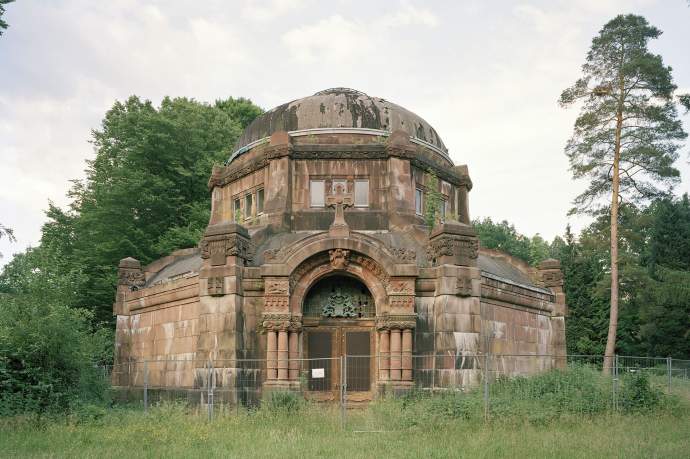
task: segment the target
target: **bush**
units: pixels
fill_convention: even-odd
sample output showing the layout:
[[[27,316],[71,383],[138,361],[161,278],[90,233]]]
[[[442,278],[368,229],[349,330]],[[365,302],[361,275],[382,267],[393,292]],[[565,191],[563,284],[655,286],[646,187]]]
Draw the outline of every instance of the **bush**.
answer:
[[[636,372],[624,375],[621,380],[621,389],[618,397],[620,409],[625,412],[642,412],[651,411],[659,407],[662,401],[663,393],[659,390],[651,386],[647,375],[643,372]]]
[[[91,325],[92,315],[86,311],[54,303],[41,301],[32,295],[1,295],[0,300],[0,416],[27,413],[65,413],[73,410],[83,403],[103,403],[107,401],[108,387],[102,368],[97,367],[113,344],[110,332],[105,330],[93,331]]]
[[[293,413],[298,411],[303,406],[303,400],[299,394],[287,391],[271,391],[268,395],[267,399],[263,402],[262,407],[263,407],[270,412]]]

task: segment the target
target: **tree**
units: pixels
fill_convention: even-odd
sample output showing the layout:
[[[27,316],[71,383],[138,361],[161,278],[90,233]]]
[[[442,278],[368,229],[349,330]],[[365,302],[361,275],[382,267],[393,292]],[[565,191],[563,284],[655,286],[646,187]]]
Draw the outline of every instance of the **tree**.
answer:
[[[677,115],[675,93],[677,88],[672,79],[670,67],[664,65],[661,56],[651,53],[647,47],[648,41],[659,37],[661,32],[642,17],[634,15],[619,15],[605,25],[594,39],[583,66],[583,76],[571,87],[562,92],[559,103],[566,108],[577,102],[582,102],[581,112],[575,123],[574,132],[566,147],[566,152],[574,178],[589,178],[589,187],[575,199],[572,212],[596,213],[602,211],[601,198],[608,197],[609,206],[605,207],[610,217],[610,274],[611,280],[609,325],[605,355],[605,367],[610,368],[611,359],[616,349],[619,291],[618,243],[619,207],[623,200],[633,203],[649,200],[669,192],[678,179],[680,173],[672,166],[678,156],[679,143],[687,136]]]
[[[86,180],[75,182],[69,193],[71,202],[68,208],[62,209],[50,204],[47,212],[48,222],[43,226],[40,249],[51,253],[63,276],[70,276],[75,280],[71,287],[75,294],[67,304],[90,311],[97,322],[112,323],[112,303],[116,285],[117,263],[123,257],[134,256],[146,264],[177,249],[196,245],[209,221],[210,211],[210,195],[207,184],[212,165],[228,159],[235,142],[244,128],[261,110],[246,99],[228,99],[209,104],[183,98],[164,98],[159,107],[133,96],[122,102],[116,102],[106,114],[99,129],[92,132],[95,158],[87,162]],[[12,261],[4,271],[13,271]],[[38,263],[41,259],[31,258]]]
[[[0,36],[2,35],[4,30],[7,29],[8,25],[2,18],[3,15],[5,11],[5,5],[6,5],[14,1],[15,0],[0,0]]]
[[[1,222],[0,225],[0,238],[1,240],[3,236],[8,238],[10,242],[15,242],[16,240],[15,235],[14,237],[14,232],[11,228],[4,226]],[[2,258],[2,253],[0,253],[0,258]]]
[[[6,5],[13,2],[15,0],[0,0],[0,36],[2,35],[4,30],[6,30],[8,26],[7,22],[4,21],[2,17],[4,15],[5,11],[5,5]]]

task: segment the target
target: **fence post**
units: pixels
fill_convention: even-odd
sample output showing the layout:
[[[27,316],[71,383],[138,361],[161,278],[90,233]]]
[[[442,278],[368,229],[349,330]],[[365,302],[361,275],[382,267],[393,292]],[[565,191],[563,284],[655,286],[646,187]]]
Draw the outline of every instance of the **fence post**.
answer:
[[[340,384],[341,402],[341,425],[344,430],[346,423],[346,389],[347,373],[347,363],[346,356],[340,355],[340,378],[341,386]]]
[[[618,411],[618,397],[617,399],[618,394],[619,374],[619,356],[617,353],[614,356],[613,383],[613,407],[614,411]]]
[[[207,381],[207,395],[208,421],[211,422],[213,414],[213,373],[214,373],[213,369],[213,365],[210,357],[208,362]]]
[[[667,357],[667,363],[668,383],[668,390],[670,394],[672,387],[672,359],[669,355],[669,357]]]
[[[489,376],[489,371],[488,367],[489,361],[489,357],[488,352],[485,352],[484,357],[484,391],[483,395],[484,401],[485,421],[488,421],[489,417],[489,384],[488,380]]]
[[[147,360],[144,360],[144,391],[143,395],[144,405],[144,411],[147,412],[148,410],[148,367]]]

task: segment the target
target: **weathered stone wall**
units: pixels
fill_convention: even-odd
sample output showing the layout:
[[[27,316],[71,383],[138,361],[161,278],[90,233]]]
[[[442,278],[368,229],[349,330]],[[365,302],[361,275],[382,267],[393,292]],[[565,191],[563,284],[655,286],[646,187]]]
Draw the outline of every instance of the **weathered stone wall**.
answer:
[[[124,302],[130,315],[118,315],[116,333],[116,361],[121,367],[116,367],[114,373],[120,372],[125,381],[114,381],[127,386],[126,378],[132,378],[132,385],[143,385],[144,371],[143,361],[148,360],[149,385],[154,386],[177,387],[193,387],[194,368],[199,332],[199,291],[198,276],[191,276],[141,290],[129,292]],[[125,367],[129,361],[140,362],[131,367]]]

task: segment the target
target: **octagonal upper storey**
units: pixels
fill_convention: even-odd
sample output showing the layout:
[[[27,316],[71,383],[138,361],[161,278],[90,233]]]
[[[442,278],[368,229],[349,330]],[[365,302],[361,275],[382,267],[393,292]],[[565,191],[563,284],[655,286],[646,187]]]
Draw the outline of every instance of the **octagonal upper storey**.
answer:
[[[288,231],[319,231],[327,229],[333,220],[333,209],[328,206],[328,197],[334,195],[339,185],[353,200],[353,206],[346,210],[345,219],[354,231],[408,231],[425,225],[425,215],[429,199],[437,199],[440,215],[469,221],[467,195],[472,185],[466,166],[455,166],[449,157],[445,146],[436,131],[422,118],[399,106],[350,89],[337,88],[320,92],[315,95],[284,104],[262,115],[247,127],[225,164],[214,168],[208,185],[213,191],[211,223],[234,221],[241,223],[253,234],[263,228],[270,228],[272,233]]]

